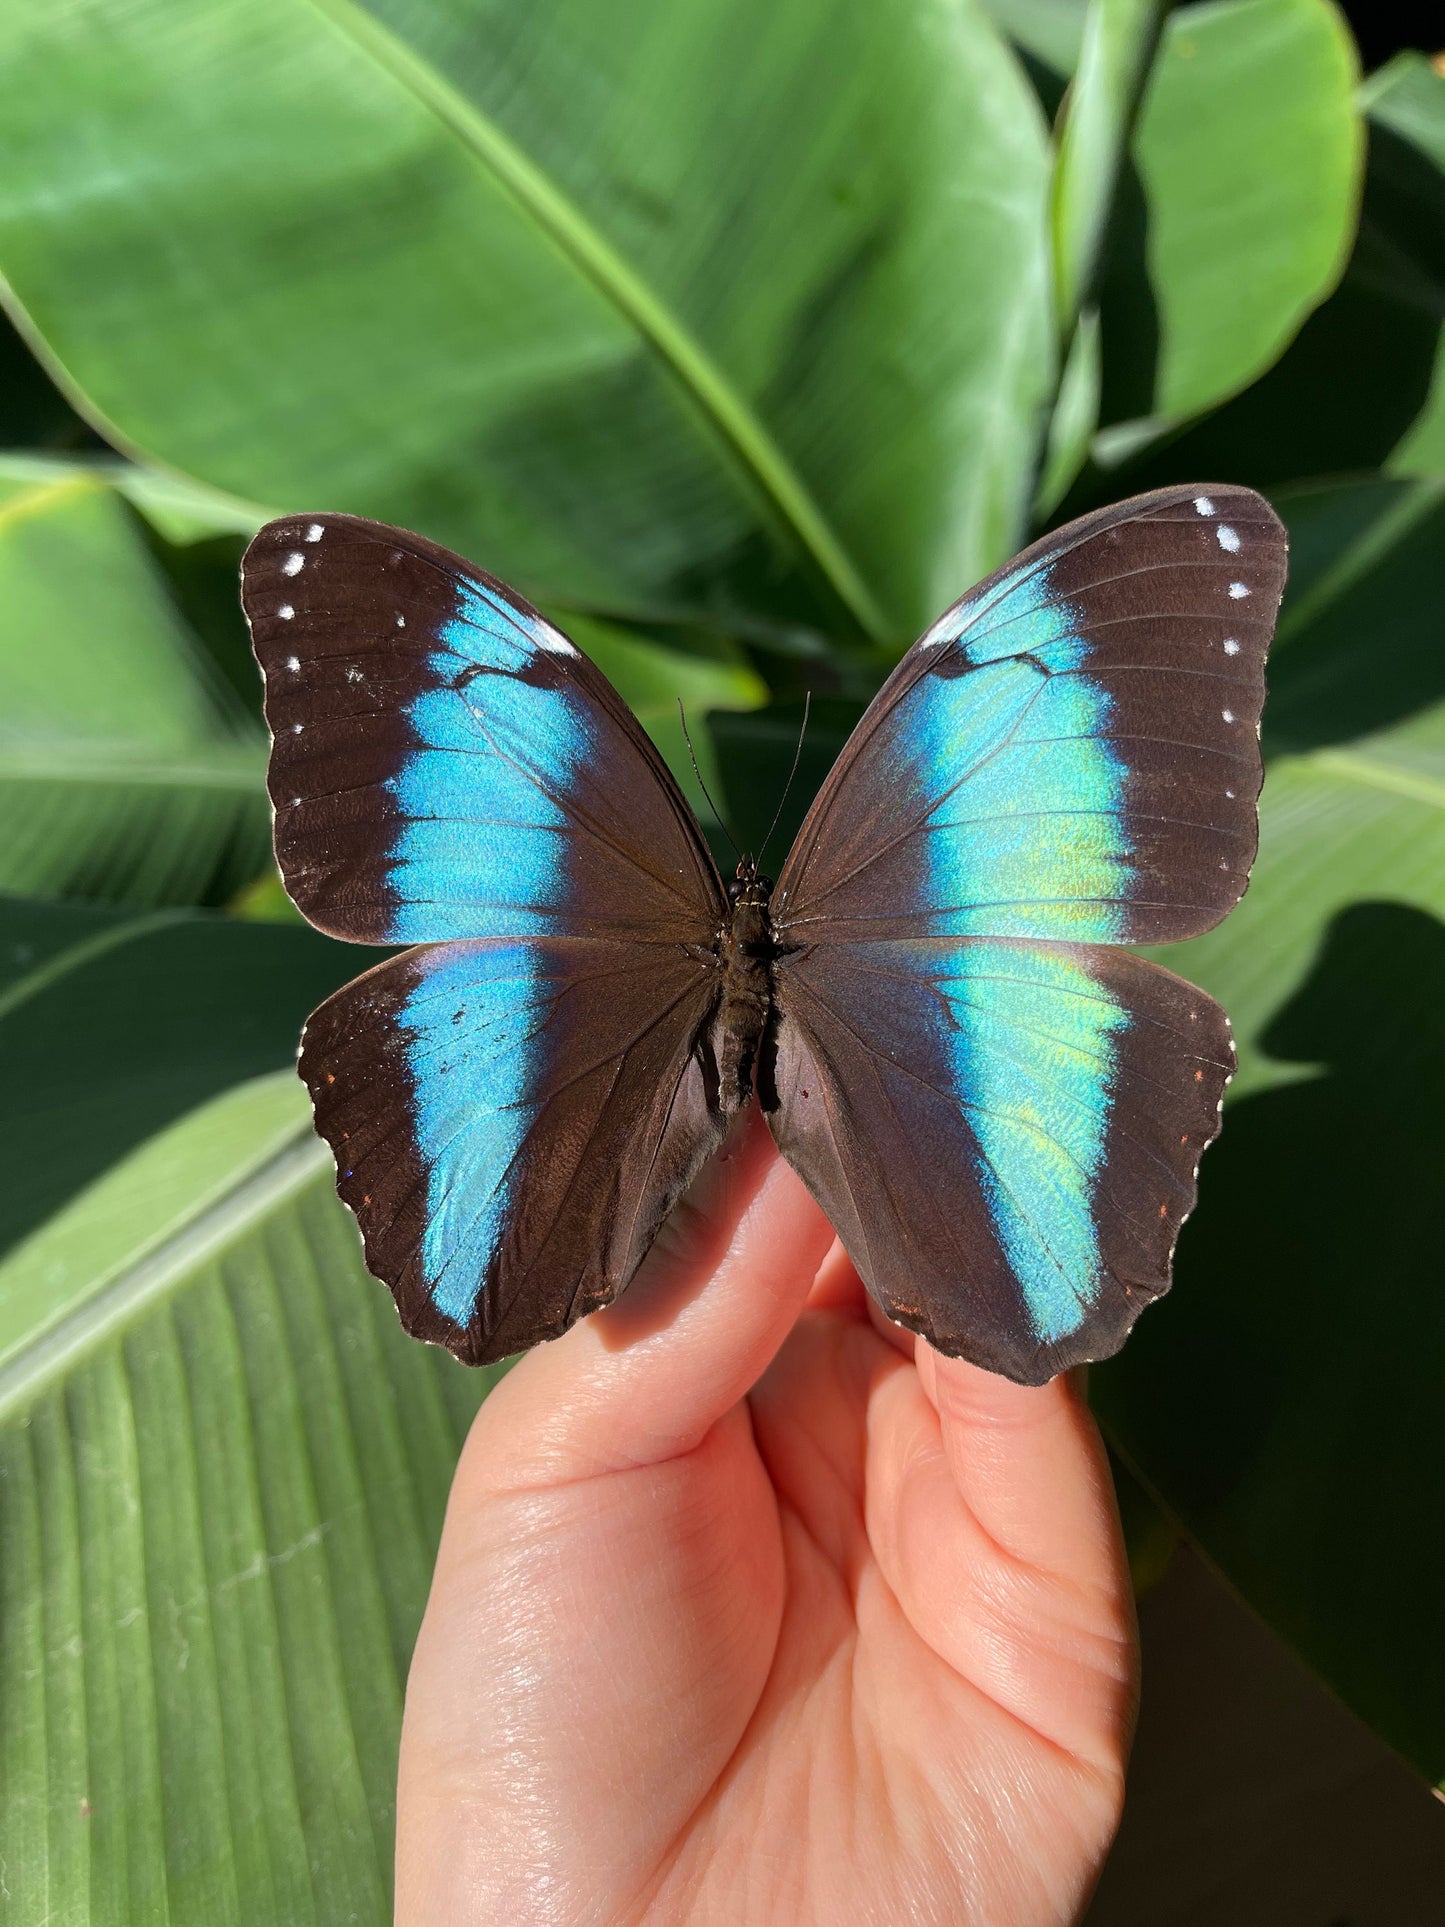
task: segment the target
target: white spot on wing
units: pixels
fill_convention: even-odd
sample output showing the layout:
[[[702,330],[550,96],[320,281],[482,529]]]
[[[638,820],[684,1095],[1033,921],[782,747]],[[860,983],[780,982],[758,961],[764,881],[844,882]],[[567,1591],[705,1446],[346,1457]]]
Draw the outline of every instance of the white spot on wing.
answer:
[[[1234,712],[1225,707],[1221,712],[1222,718],[1226,723],[1233,723],[1235,720]]]
[[[1236,792],[1231,788],[1226,788],[1225,794],[1228,799],[1234,800],[1236,796]]]
[[[299,672],[301,666],[300,659],[296,656],[292,655],[287,658],[285,665],[288,670],[294,673]]]
[[[1231,553],[1237,552],[1240,547],[1240,537],[1234,529],[1221,523],[1216,531],[1217,539],[1221,548]]]
[[[293,605],[288,604],[284,604],[277,610],[277,614],[280,619],[288,621],[294,619],[295,611]]]
[[[1198,513],[1202,516],[1212,516],[1215,512],[1214,504],[1209,497],[1201,495],[1194,499],[1194,505]]]
[[[323,525],[317,523],[312,523],[308,527],[304,536],[307,543],[315,543],[320,541],[324,532]]]
[[[1236,639],[1230,638],[1226,638],[1223,642],[1223,648],[1226,654],[1232,656],[1237,655],[1240,650],[1240,644]]]
[[[549,652],[574,657],[578,655],[578,651],[565,637],[545,624],[537,624],[533,634],[533,639],[537,647]]]
[[[1243,599],[1249,596],[1250,590],[1246,584],[1236,581],[1229,585],[1228,593],[1231,599]]]
[[[398,613],[395,619],[395,626],[403,630],[406,626],[406,620],[403,614]]]
[[[292,724],[292,733],[298,735],[303,732],[304,725],[299,721]]]
[[[363,672],[359,666],[353,665],[347,668],[345,674],[348,681],[354,683],[358,683],[362,681]]]
[[[294,551],[285,558],[282,564],[282,573],[289,577],[294,577],[301,571],[305,563],[305,556],[300,551]]]

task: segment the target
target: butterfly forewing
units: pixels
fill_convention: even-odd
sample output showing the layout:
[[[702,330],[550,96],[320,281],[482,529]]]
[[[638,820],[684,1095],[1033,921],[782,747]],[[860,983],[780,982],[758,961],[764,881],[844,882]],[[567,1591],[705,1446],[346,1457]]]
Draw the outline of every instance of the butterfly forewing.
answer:
[[[1118,1348],[1142,1305],[1167,1288],[1172,1254],[1234,1060],[1224,1013],[1182,981],[1106,946],[1189,937],[1215,924],[1243,893],[1256,846],[1263,666],[1285,577],[1284,530],[1265,502],[1245,489],[1198,487],[1163,491],[1089,516],[1045,539],[949,610],[913,648],[865,715],[805,822],[775,892],[774,1135],[829,1212],[868,1285],[890,1314],[940,1347],[1030,1383]]]
[[[1103,942],[1165,942],[1197,934],[1223,917],[1243,892],[1256,848],[1264,661],[1284,583],[1284,530],[1266,503],[1245,489],[1168,490],[1094,514],[1043,540],[948,611],[908,654],[862,720],[822,790],[779,877],[773,920],[784,940],[840,941],[910,935],[1007,935]]]
[[[721,885],[695,822],[654,747],[603,676],[562,634],[512,591],[424,539],[357,518],[327,515],[272,522],[257,535],[242,564],[243,599],[263,677],[273,748],[269,771],[277,856],[289,893],[313,924],[350,940],[398,943],[530,934],[602,935],[711,941],[722,907]]]
[[[718,1140],[712,1025],[720,989],[712,947],[726,899],[693,816],[653,746],[605,679],[563,635],[513,592],[423,539],[355,518],[326,515],[273,522],[256,537],[243,562],[243,599],[265,681],[277,858],[290,895],[314,924],[352,940],[421,945],[340,991],[308,1023],[300,1065],[375,1273],[391,1286],[407,1328],[482,1363],[555,1335],[625,1287],[675,1195]]]

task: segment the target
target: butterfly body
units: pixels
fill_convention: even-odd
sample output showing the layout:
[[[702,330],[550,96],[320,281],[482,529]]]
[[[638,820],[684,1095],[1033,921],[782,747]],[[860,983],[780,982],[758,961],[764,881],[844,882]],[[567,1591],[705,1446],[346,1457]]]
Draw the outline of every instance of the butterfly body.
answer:
[[[723,975],[720,1027],[719,1089],[723,1110],[730,1116],[742,1108],[753,1094],[759,1053],[773,1008],[773,969],[779,950],[768,909],[773,885],[748,858],[741,860],[735,880],[728,887],[729,915],[719,932],[718,953]]]
[[[284,519],[261,530],[243,562],[243,597],[266,687],[277,858],[291,896],[317,926],[354,941],[412,945],[330,999],[307,1024],[299,1063],[374,1271],[390,1285],[408,1329],[481,1363],[558,1334],[626,1288],[668,1211],[753,1096],[887,1314],[946,1350],[1030,1384],[1118,1348],[1141,1308],[1167,1289],[1173,1250],[1235,1061],[1227,1017],[1206,995],[1125,947],[1197,935],[1227,913],[1244,889],[1255,850],[1263,664],[1285,576],[1284,532],[1264,501],[1242,488],[1161,489],[1050,534],[943,614],[887,679],[814,801],[774,886],[748,861],[727,886],[658,751],[583,652],[505,586],[424,539],[343,515]]]

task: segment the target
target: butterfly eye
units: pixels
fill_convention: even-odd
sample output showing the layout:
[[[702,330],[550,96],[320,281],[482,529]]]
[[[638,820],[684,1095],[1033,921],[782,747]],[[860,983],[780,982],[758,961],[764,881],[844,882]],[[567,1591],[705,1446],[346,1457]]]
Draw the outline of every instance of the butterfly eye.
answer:
[[[726,889],[729,905],[736,905],[743,887],[741,880],[735,878],[727,883]]]

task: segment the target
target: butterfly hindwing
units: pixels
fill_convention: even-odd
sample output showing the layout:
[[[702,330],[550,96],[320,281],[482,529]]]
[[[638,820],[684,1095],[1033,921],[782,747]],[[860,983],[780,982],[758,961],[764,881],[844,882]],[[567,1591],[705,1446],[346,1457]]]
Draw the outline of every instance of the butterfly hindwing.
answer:
[[[772,899],[777,941],[773,1132],[829,1213],[870,1289],[892,1315],[939,1346],[1029,1383],[1118,1348],[1142,1305],[1167,1289],[1174,1241],[1193,1200],[1198,1156],[1214,1134],[1233,1055],[1224,1013],[1199,991],[1109,945],[1182,939],[1213,926],[1243,893],[1256,847],[1263,666],[1285,577],[1284,531],[1265,502],[1245,489],[1166,489],[1091,515],[1046,538],[958,603],[911,650],[863,718],[805,821]]]
[[[1162,968],[1113,948],[972,937],[814,947],[780,966],[771,1123],[780,1146],[822,1202],[869,1288],[891,1318],[924,1335],[938,1349],[1034,1384],[1076,1362],[1117,1350],[1141,1308],[1167,1288],[1175,1239],[1194,1202],[1198,1159],[1219,1128],[1220,1100],[1235,1063],[1227,1019],[1214,1001]]]
[[[402,943],[530,934],[647,936],[710,942],[723,901],[716,873],[691,814],[652,744],[605,679],[571,642],[511,590],[424,539],[358,518],[326,515],[272,522],[256,536],[242,564],[243,599],[265,684],[277,858],[290,895],[318,928],[355,941]]]
[[[306,1024],[300,1063],[320,1129],[337,1155],[340,1194],[361,1223],[369,1268],[391,1286],[408,1331],[445,1344],[468,1363],[491,1362],[558,1334],[625,1288],[675,1198],[721,1139],[723,1122],[711,1098],[713,980],[681,947],[574,938],[524,937],[424,946],[390,959],[334,995]]]

